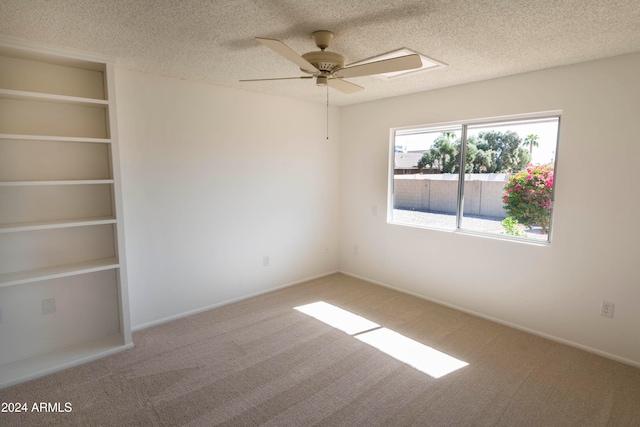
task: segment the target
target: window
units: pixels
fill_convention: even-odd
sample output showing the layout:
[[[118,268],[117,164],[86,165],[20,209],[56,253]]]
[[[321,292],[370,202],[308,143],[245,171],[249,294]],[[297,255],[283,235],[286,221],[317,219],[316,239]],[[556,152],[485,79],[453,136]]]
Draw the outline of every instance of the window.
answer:
[[[552,218],[555,162],[560,117],[557,113],[505,119],[481,120],[442,125],[396,129],[392,130],[391,154],[394,158],[391,176],[391,199],[389,217],[391,223],[449,230],[459,230],[497,235],[538,242],[549,242]]]

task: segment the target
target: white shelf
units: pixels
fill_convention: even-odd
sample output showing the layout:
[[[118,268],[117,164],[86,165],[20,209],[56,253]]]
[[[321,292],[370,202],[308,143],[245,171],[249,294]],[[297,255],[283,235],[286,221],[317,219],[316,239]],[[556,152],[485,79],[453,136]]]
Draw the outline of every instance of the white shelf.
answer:
[[[5,273],[0,274],[0,288],[45,280],[71,276],[100,271],[118,268],[119,264],[118,260],[114,257],[86,261],[69,264],[15,272]]]
[[[70,96],[33,92],[22,91],[18,90],[4,89],[0,89],[0,98],[8,99],[34,101],[63,103],[63,104],[87,106],[104,108],[108,107],[109,102],[105,100]]]
[[[116,223],[118,221],[113,217],[97,217],[93,218],[82,218],[62,220],[30,222],[7,224],[0,224],[0,233],[16,232],[25,231],[41,230],[45,229],[62,228],[99,225]]]
[[[111,139],[105,138],[96,138],[74,137],[48,136],[35,135],[13,134],[0,134],[0,140],[15,140],[38,141],[66,142],[75,142],[98,143],[112,143]]]
[[[121,196],[114,69],[112,60],[62,51],[0,37],[0,148],[2,152],[0,192],[5,204],[0,201],[0,248],[16,258],[0,258],[0,294],[4,305],[13,309],[4,311],[0,333],[16,341],[0,347],[0,388],[21,382],[92,360],[132,347]],[[46,293],[46,298],[59,299],[59,316],[43,317],[37,307]],[[20,268],[29,270],[6,272]]]
[[[57,185],[83,185],[106,184],[113,184],[115,180],[111,179],[106,179],[102,180],[62,180],[40,181],[10,181],[0,182],[0,187],[17,186],[34,186]]]
[[[40,355],[10,363],[0,365],[0,389],[58,371],[101,358],[133,347],[133,343],[125,344],[121,334],[117,333],[88,342],[56,350]]]

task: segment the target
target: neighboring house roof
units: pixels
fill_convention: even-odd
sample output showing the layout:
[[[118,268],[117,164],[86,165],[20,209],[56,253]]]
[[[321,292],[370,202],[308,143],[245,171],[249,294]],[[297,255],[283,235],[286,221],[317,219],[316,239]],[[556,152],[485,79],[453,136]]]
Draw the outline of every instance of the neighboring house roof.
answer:
[[[418,153],[414,152],[407,153],[397,152],[395,154],[394,169],[417,169],[417,164],[423,154],[422,152]]]

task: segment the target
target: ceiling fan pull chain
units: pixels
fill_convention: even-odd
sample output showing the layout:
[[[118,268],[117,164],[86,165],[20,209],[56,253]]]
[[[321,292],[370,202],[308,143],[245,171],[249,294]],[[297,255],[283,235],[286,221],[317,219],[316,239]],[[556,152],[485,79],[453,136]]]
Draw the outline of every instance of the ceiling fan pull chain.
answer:
[[[327,134],[326,139],[329,140],[329,86],[327,83],[326,87],[327,99],[326,107],[327,111],[326,122],[326,132]]]

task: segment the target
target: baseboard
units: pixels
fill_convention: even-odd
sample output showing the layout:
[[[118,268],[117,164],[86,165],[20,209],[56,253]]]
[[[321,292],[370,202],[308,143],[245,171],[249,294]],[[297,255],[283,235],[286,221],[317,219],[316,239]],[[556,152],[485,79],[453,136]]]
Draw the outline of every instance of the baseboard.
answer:
[[[133,343],[122,344],[123,340],[122,335],[118,333],[94,340],[55,350],[28,358],[1,365],[0,370],[0,389],[31,380],[99,359],[134,347]]]
[[[339,273],[378,285],[384,287],[406,294],[471,315],[499,324],[534,335],[562,344],[572,347],[609,359],[635,367],[640,369],[640,362],[622,357],[594,348],[529,328],[464,308],[435,299],[391,285],[346,271],[340,270]]]
[[[332,271],[294,281],[258,292],[245,295],[210,305],[160,319],[132,327],[132,331],[137,331],[193,315],[227,305],[247,299],[265,294],[320,278],[338,273],[340,272],[337,270]]]

